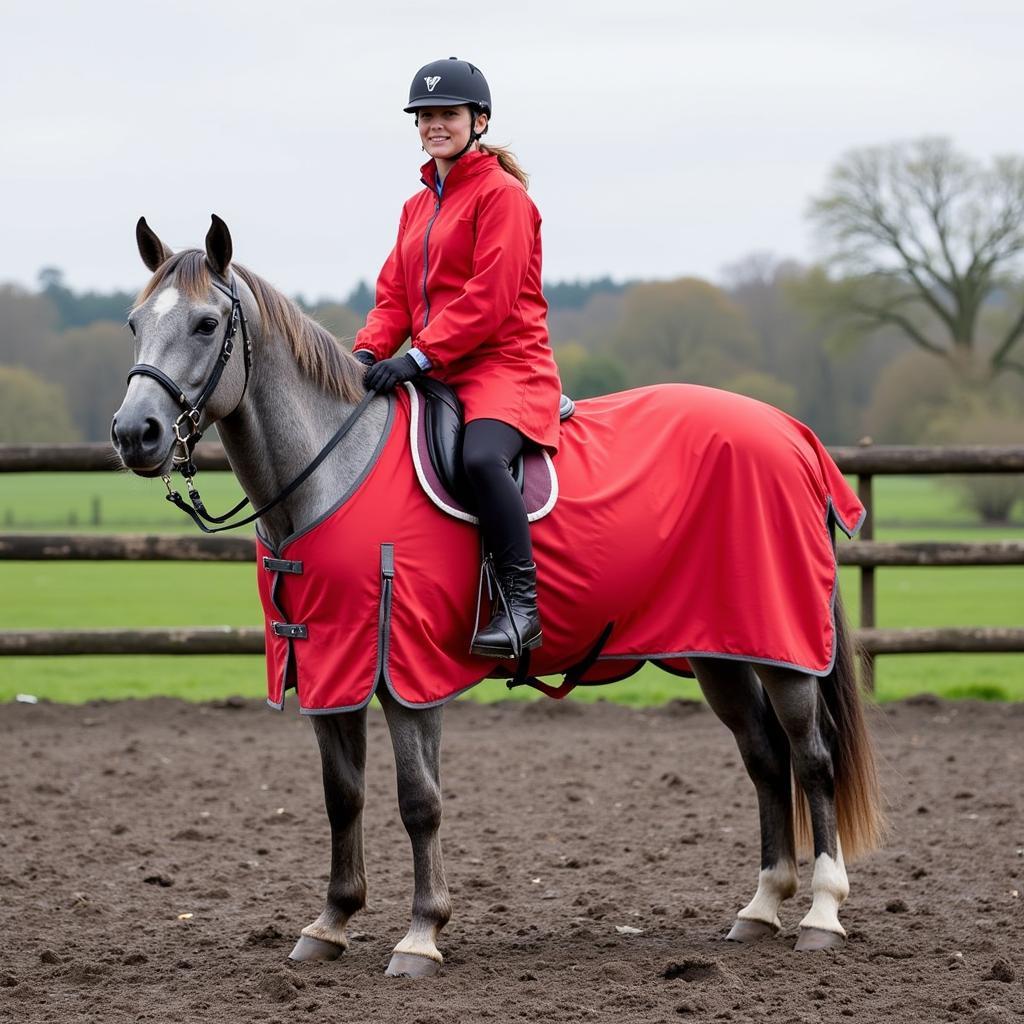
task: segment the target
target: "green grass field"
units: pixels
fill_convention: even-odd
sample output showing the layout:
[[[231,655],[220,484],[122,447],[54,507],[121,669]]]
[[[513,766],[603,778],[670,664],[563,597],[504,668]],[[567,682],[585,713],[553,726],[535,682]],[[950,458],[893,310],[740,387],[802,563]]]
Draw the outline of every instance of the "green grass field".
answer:
[[[0,562],[0,629],[206,625],[259,625],[261,619],[252,566],[223,564]],[[263,663],[258,657],[124,657],[0,658],[0,702],[22,693],[64,702],[164,694],[199,700],[235,694],[258,696],[264,691]],[[164,500],[160,482],[92,474],[0,475],[0,517],[6,530],[165,532],[195,529]],[[879,626],[1020,625],[1024,606],[1024,566],[941,569],[880,569],[877,573]],[[891,656],[878,660],[878,696],[884,700],[926,690],[946,696],[1024,700],[1024,654]],[[1014,522],[1002,529],[975,527],[952,489],[931,478],[892,478],[876,480],[876,538],[883,540],[976,540],[1024,537],[1024,518],[1018,505]],[[657,704],[675,697],[697,697],[696,684],[649,667],[621,684],[576,690],[580,700],[611,699],[632,704]],[[204,500],[216,511],[235,503],[238,488],[227,474],[209,474],[203,481]],[[856,622],[859,582],[857,570],[842,570],[842,591],[851,618]],[[474,689],[468,699],[495,700],[510,696],[501,681],[490,681]],[[98,497],[100,523],[91,523]],[[528,700],[533,694],[519,690],[514,695]]]

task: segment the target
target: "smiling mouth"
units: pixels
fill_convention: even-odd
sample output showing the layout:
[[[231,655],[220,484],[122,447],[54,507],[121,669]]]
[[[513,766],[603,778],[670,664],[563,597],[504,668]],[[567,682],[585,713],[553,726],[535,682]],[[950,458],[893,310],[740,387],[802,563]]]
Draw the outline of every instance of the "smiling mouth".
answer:
[[[428,141],[435,142],[443,142],[450,141],[450,137],[444,137],[439,136],[435,137],[429,137]]]

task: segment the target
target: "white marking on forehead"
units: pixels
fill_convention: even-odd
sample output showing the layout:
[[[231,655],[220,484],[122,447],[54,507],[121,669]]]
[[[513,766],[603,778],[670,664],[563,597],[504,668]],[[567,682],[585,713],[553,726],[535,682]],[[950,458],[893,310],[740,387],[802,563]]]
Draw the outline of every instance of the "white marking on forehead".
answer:
[[[158,320],[175,306],[179,299],[179,295],[178,291],[175,287],[171,286],[161,291],[154,302],[153,309],[156,314]]]

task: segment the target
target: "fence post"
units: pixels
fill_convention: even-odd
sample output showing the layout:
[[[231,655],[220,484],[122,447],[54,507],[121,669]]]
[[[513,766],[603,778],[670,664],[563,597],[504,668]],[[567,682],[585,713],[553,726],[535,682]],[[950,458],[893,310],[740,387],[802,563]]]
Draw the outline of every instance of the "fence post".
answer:
[[[860,606],[860,629],[875,628],[876,597],[875,590],[875,567],[865,565],[861,567]],[[865,509],[865,516],[859,535],[865,541],[873,540],[873,476],[869,473],[863,473],[858,476],[858,496]],[[875,655],[861,649],[861,660],[862,678],[865,688],[873,693],[875,689]]]

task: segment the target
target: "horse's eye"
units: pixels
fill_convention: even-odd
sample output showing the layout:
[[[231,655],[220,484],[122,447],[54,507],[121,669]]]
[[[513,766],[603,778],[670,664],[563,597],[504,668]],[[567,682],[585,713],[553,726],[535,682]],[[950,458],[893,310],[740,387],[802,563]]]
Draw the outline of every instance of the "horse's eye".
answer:
[[[196,329],[198,333],[209,335],[215,331],[218,325],[218,321],[213,318],[205,318],[199,322]]]
[[[134,337],[136,334],[136,329],[134,324],[130,318],[127,322],[127,326],[130,330]]]

